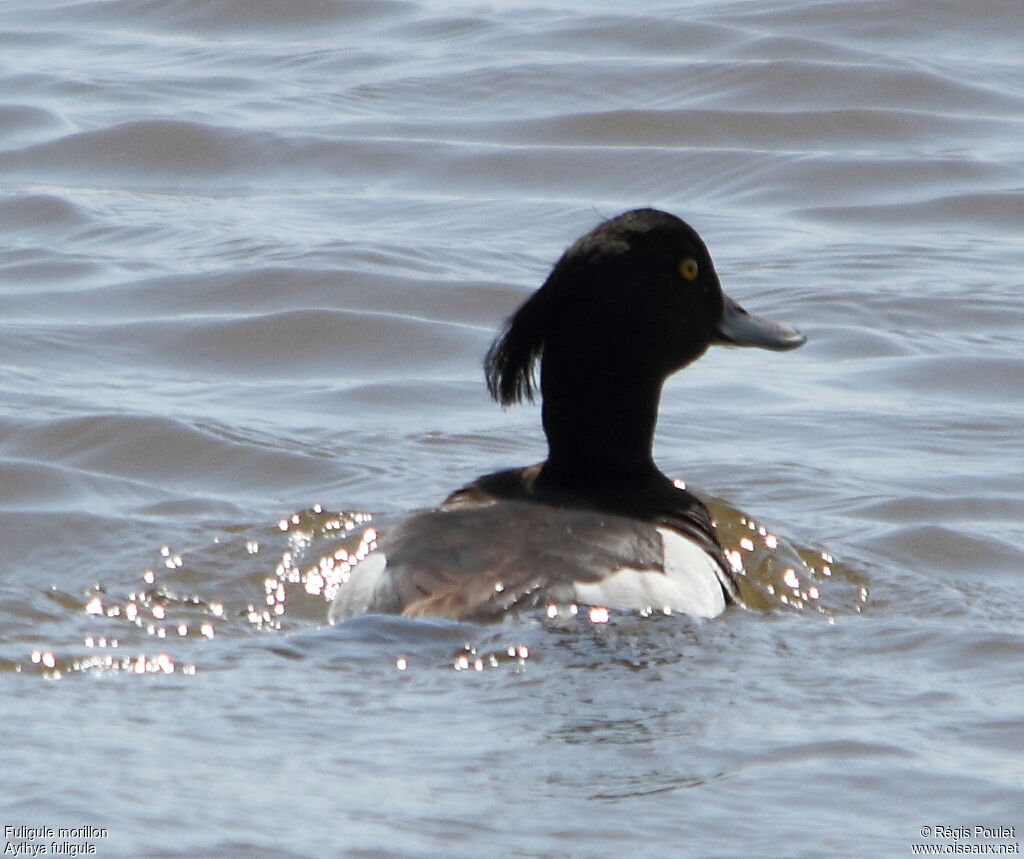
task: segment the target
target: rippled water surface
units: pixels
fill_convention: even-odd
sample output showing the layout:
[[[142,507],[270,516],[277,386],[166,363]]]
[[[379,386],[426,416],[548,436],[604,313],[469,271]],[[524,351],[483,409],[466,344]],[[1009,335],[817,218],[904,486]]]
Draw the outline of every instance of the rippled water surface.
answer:
[[[5,846],[80,844],[109,856],[911,856],[913,843],[954,844],[924,827],[1016,827],[1013,837],[960,836],[959,845],[1014,844],[1024,831],[1024,728],[1022,602],[1024,356],[1024,71],[1020,1],[730,0],[669,4],[288,0],[8,0],[0,5],[0,686]],[[726,544],[745,558],[748,607],[703,624],[672,616],[541,616],[490,627],[366,617],[328,627],[326,598],[377,530],[487,470],[539,460],[544,450],[535,406],[502,411],[487,400],[479,362],[499,322],[540,282],[564,246],[604,217],[644,204],[680,213],[706,236],[727,290],[752,309],[797,324],[810,342],[792,355],[716,350],[666,386],[655,452],[662,467],[710,497]],[[24,826],[95,828],[62,838],[18,832]]]

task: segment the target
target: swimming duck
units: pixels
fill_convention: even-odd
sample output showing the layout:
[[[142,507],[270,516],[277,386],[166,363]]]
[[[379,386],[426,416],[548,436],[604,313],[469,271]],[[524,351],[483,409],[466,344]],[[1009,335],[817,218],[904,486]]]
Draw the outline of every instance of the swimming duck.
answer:
[[[354,568],[330,607],[331,622],[367,612],[488,621],[550,604],[578,604],[628,610],[662,609],[711,618],[737,599],[736,583],[706,506],[695,496],[662,473],[651,458],[661,388],[667,377],[696,360],[713,344],[787,350],[801,346],[806,338],[790,327],[755,317],[723,293],[710,254],[697,232],[676,216],[654,209],[635,209],[603,222],[567,248],[542,286],[509,318],[484,359],[486,383],[492,397],[505,406],[536,396],[535,363],[540,362],[539,388],[549,456],[541,463],[485,475],[453,493],[435,509],[414,516],[384,534],[376,550]]]

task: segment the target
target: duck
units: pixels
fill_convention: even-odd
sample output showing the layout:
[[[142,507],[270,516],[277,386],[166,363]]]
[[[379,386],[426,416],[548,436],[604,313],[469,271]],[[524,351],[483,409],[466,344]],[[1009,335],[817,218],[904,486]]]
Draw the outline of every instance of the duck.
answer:
[[[547,455],[543,462],[486,474],[450,494],[438,507],[413,515],[386,532],[340,587],[328,613],[331,624],[366,613],[487,623],[555,606],[680,613],[695,618],[713,618],[740,601],[735,576],[705,503],[655,465],[652,448],[662,387],[668,377],[697,360],[712,344],[786,351],[801,346],[807,339],[793,327],[752,315],[724,293],[708,249],[696,230],[672,213],[644,207],[604,220],[573,243],[554,265],[544,283],[506,321],[484,358],[485,383],[492,398],[505,407],[541,396]]]

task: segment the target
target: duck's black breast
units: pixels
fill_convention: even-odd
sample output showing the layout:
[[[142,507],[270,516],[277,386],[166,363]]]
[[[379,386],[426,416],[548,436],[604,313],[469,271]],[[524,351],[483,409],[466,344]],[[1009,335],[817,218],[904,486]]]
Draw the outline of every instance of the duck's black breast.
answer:
[[[670,484],[639,492],[582,493],[547,484],[541,479],[541,465],[490,474],[455,492],[437,509],[411,517],[382,536],[377,555],[367,559],[373,582],[355,586],[349,598],[340,593],[333,614],[336,618],[366,612],[488,620],[551,603],[573,603],[581,592],[610,579],[623,570],[646,574],[648,580],[669,576],[664,529],[674,532],[706,554],[727,598],[736,592],[706,507],[693,495]]]

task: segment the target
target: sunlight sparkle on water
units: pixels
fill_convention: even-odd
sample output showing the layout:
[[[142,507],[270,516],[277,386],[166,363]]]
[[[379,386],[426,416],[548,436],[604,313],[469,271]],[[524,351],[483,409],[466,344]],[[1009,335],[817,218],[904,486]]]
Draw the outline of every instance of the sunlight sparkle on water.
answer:
[[[282,551],[273,576],[265,579],[264,610],[250,604],[245,615],[249,622],[261,628],[280,629],[282,617],[289,613],[289,603],[295,611],[317,611],[316,606],[333,601],[342,585],[348,581],[353,567],[367,557],[376,547],[377,531],[371,527],[364,527],[373,517],[363,512],[327,513],[321,504],[278,520],[276,528],[288,534],[288,547]],[[343,547],[336,544],[339,538],[348,541]]]
[[[184,642],[204,642],[213,639],[219,631],[214,624],[238,617],[262,629],[279,630],[291,597],[293,601],[297,595],[314,598],[313,611],[336,593],[338,583],[348,576],[350,556],[364,557],[375,548],[376,530],[365,526],[372,517],[361,513],[325,514],[319,504],[310,511],[296,513],[269,525],[288,534],[275,574],[263,577],[263,606],[250,605],[242,611],[218,601],[207,601],[192,592],[179,592],[175,574],[184,567],[183,557],[168,544],[158,546],[159,566],[140,571],[141,585],[117,598],[97,583],[78,606],[94,622],[119,625],[125,632],[126,641],[91,630],[79,642],[95,654],[62,659],[57,648],[40,647],[27,654],[26,665],[32,665],[50,679],[61,676],[61,672],[120,672],[130,674],[196,674],[195,664],[181,662],[170,652],[147,654],[142,648],[130,657],[103,652],[120,646],[125,650],[148,639],[158,639],[176,647],[191,646]],[[332,541],[323,555],[304,571],[292,562],[322,538]],[[240,540],[246,557],[260,556],[273,540],[249,535]],[[167,568],[168,585],[156,586],[158,568]],[[218,537],[212,541],[215,546],[233,544]],[[344,548],[337,545],[338,539],[349,541]],[[291,582],[300,586],[289,590]]]
[[[495,669],[510,662],[519,670],[524,666],[529,656],[529,648],[525,645],[510,645],[504,649],[491,651],[484,653],[479,653],[476,647],[467,643],[453,658],[452,667],[457,671],[470,671],[481,672],[487,669]]]

